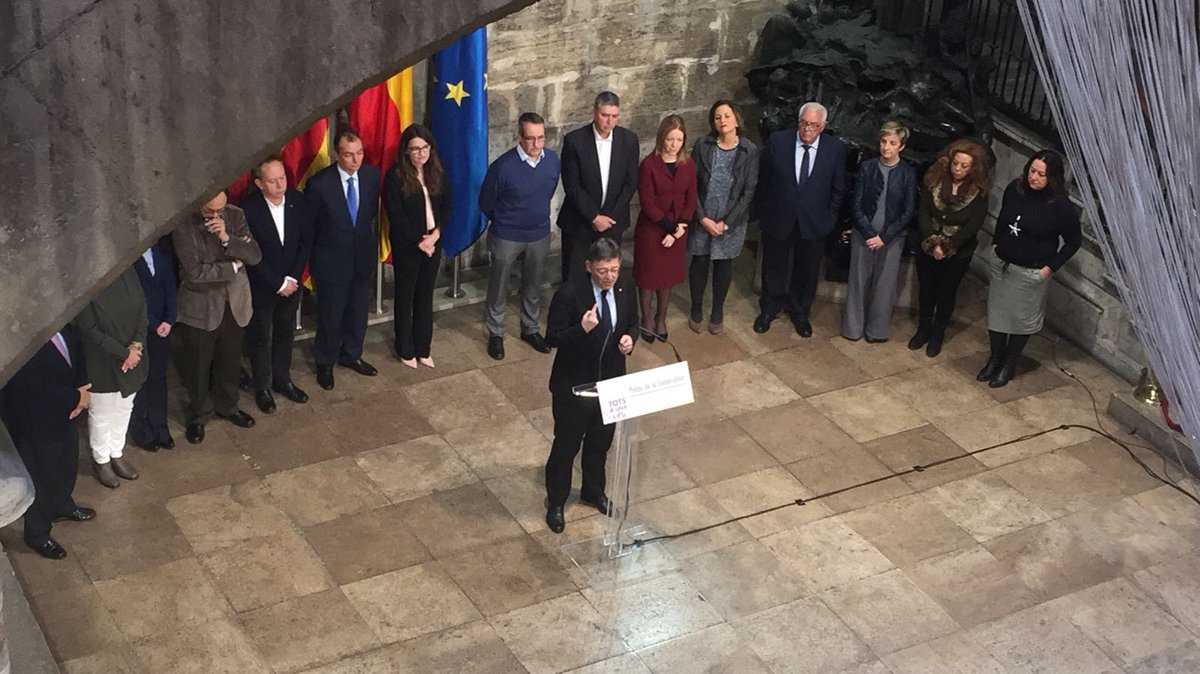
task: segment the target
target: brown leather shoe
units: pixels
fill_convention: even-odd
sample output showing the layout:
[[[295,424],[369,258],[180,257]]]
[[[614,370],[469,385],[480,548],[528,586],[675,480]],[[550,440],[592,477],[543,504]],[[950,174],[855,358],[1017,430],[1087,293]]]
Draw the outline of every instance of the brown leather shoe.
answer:
[[[120,481],[117,477],[112,466],[112,461],[103,464],[97,463],[93,463],[93,473],[99,483],[108,488],[113,489],[120,487]]]
[[[134,480],[138,479],[139,475],[132,465],[122,457],[113,457],[110,462],[113,472],[119,477],[126,480]]]

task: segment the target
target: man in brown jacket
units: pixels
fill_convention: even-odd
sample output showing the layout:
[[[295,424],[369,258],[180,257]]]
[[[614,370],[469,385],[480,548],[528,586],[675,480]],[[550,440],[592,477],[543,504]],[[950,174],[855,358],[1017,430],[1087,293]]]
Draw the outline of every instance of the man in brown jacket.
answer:
[[[202,442],[205,434],[204,424],[212,413],[242,428],[252,427],[255,419],[237,407],[243,330],[252,316],[252,301],[246,266],[259,263],[262,251],[249,233],[242,209],[228,204],[225,193],[221,192],[203,206],[199,212],[175,230],[173,240],[180,266],[180,285],[177,296],[178,312],[174,353],[178,371],[188,393],[186,437],[193,445]]]

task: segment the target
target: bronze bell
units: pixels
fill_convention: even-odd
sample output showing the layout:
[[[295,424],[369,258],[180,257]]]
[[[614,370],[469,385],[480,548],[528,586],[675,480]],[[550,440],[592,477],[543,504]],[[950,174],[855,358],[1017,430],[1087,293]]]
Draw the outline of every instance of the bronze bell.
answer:
[[[1161,389],[1158,380],[1152,371],[1148,368],[1143,368],[1138,383],[1133,391],[1133,397],[1139,401],[1151,405],[1160,405],[1162,398]]]

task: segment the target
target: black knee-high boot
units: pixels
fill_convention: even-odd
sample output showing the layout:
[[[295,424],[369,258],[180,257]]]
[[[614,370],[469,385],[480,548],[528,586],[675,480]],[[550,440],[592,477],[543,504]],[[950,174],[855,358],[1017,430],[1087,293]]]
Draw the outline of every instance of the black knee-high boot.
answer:
[[[1015,376],[1017,364],[1021,354],[1029,339],[1030,335],[1010,335],[1004,351],[1002,365],[989,381],[989,387],[998,388],[1007,385]]]
[[[986,364],[979,372],[976,377],[977,381],[990,381],[1002,367],[1008,340],[1010,336],[1005,333],[989,330],[990,354],[989,358]]]

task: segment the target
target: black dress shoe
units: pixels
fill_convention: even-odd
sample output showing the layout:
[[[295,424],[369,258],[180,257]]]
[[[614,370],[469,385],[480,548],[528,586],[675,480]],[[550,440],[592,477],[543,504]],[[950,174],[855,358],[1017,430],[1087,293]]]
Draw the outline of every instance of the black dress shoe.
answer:
[[[505,354],[503,342],[503,337],[499,336],[490,336],[488,340],[487,351],[488,355],[495,360],[502,360],[505,358]]]
[[[136,441],[133,443],[141,449],[148,452],[156,452],[162,447],[157,439],[148,442]]]
[[[944,338],[944,332],[939,331],[932,334],[929,339],[925,350],[927,357],[933,358],[939,355],[942,349]]]
[[[239,385],[240,390],[247,392],[251,392],[254,391],[254,385],[252,376],[246,369],[242,369],[240,374]]]
[[[345,361],[338,363],[342,366],[352,370],[361,375],[366,376],[376,376],[378,372],[376,368],[364,360],[360,358],[353,361]]]
[[[535,351],[542,353],[550,353],[551,347],[547,345],[542,335],[536,332],[524,334],[523,333],[520,339],[530,345]]]
[[[317,381],[323,390],[333,390],[335,385],[333,371],[332,367],[328,366],[317,366]]]
[[[761,334],[766,333],[770,328],[770,326],[775,317],[762,312],[755,320],[753,326],[754,332]]]
[[[195,422],[189,422],[186,427],[186,431],[185,436],[189,443],[196,444],[203,442],[205,435],[205,427],[203,423]]]
[[[255,425],[255,421],[253,417],[239,409],[228,415],[217,413],[217,417],[224,419],[241,428],[250,428]]]
[[[270,414],[276,411],[276,404],[274,398],[269,390],[264,389],[260,389],[255,392],[255,400],[258,407],[264,414]]]
[[[67,554],[66,550],[59,544],[51,538],[47,538],[45,542],[38,544],[27,543],[28,546],[38,554],[48,559],[52,559],[56,560],[65,558]]]
[[[593,507],[605,515],[611,515],[611,503],[607,496],[602,494],[595,498],[586,498],[581,496],[580,502]]]
[[[301,404],[305,403],[309,400],[309,396],[300,388],[289,382],[286,385],[274,387],[275,392],[279,393],[291,401],[295,403]]]
[[[803,338],[809,338],[812,336],[813,332],[811,323],[806,319],[794,321],[794,326],[797,334]]]
[[[866,343],[876,344],[888,342],[888,338],[878,338],[866,337]]]
[[[88,521],[95,518],[96,514],[96,510],[82,506],[76,506],[73,510],[67,513],[58,516],[52,520],[56,522],[63,521],[70,521],[81,522]]]
[[[907,344],[908,349],[913,350],[918,350],[927,344],[931,336],[930,330],[924,326],[919,326],[915,334],[912,336]]]
[[[170,434],[168,433],[162,436],[157,442],[157,446],[161,449],[172,450],[175,448],[175,442]]]
[[[564,510],[562,506],[555,506],[548,509],[546,515],[546,522],[551,531],[557,534],[562,533],[565,528],[565,521]]]

